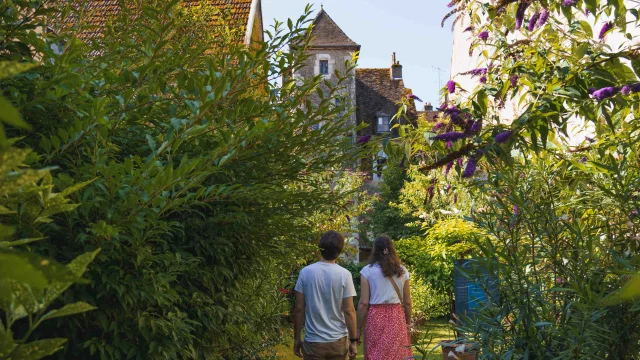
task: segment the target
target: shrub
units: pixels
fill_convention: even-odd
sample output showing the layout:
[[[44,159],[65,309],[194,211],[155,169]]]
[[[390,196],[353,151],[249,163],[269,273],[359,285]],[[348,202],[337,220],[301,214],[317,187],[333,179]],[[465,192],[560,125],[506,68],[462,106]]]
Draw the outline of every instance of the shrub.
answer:
[[[0,359],[16,359],[35,360],[51,355],[61,349],[66,340],[62,338],[49,338],[50,333],[42,334],[32,342],[32,335],[43,322],[96,309],[83,301],[63,305],[56,309],[46,311],[72,284],[80,281],[88,265],[100,250],[80,255],[65,266],[52,259],[29,252],[28,248],[32,243],[46,240],[41,230],[57,214],[71,211],[78,205],[70,203],[67,197],[87,184],[78,184],[61,193],[52,192],[52,178],[48,170],[36,170],[28,167],[24,162],[35,157],[30,150],[16,148],[10,145],[16,140],[6,138],[2,122],[0,122],[0,316]],[[0,120],[8,124],[27,128],[16,109],[0,97]],[[0,78],[6,78],[34,66],[12,62],[0,62]]]
[[[37,130],[37,136],[12,129],[10,136],[24,136],[16,144],[38,151],[34,166],[54,167],[51,188],[70,193],[74,183],[91,182],[71,196],[81,205],[71,213],[59,214],[46,226],[48,242],[33,245],[32,250],[65,263],[88,251],[102,250],[87,274],[91,283],[91,291],[75,286],[62,296],[65,302],[85,301],[99,308],[74,322],[53,320],[40,326],[33,335],[40,338],[55,331],[70,340],[59,358],[146,359],[225,358],[252,359],[279,340],[284,301],[278,289],[289,284],[281,275],[291,273],[309,253],[311,243],[325,227],[348,230],[347,214],[357,217],[358,183],[333,187],[364,151],[351,145],[346,105],[335,106],[333,99],[342,91],[346,78],[320,92],[322,77],[297,82],[286,76],[303,64],[305,46],[309,39],[307,14],[284,29],[279,23],[266,43],[247,48],[237,42],[227,13],[213,32],[210,7],[185,9],[176,2],[158,1],[130,3],[105,27],[103,35],[85,43],[76,36],[88,30],[87,15],[58,3],[45,7],[38,0],[11,1],[11,11],[2,12],[0,28],[13,31],[12,38],[0,43],[0,57],[40,61],[41,66],[13,79],[0,79],[0,91],[21,110],[26,120]],[[58,26],[69,15],[78,20],[74,27]],[[36,35],[32,29],[46,26],[56,31]],[[281,47],[294,41],[302,46],[285,52]],[[320,96],[320,106],[310,106],[309,97]],[[312,130],[313,124],[325,123],[321,130]],[[285,79],[282,85],[271,82],[278,77]]]

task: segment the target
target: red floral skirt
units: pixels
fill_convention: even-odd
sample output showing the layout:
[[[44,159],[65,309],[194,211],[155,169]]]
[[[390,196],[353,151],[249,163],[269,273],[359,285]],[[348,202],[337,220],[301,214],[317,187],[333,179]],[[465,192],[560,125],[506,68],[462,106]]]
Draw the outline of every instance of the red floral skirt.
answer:
[[[404,310],[401,304],[381,304],[370,306],[365,326],[364,341],[364,360],[405,360],[412,357],[412,353],[409,336],[404,315]]]

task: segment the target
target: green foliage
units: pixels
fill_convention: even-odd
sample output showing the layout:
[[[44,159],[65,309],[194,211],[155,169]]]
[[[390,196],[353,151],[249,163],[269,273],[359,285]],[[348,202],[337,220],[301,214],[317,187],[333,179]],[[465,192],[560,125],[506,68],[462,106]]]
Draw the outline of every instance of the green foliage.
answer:
[[[17,250],[13,247],[23,246],[42,239],[38,228],[43,224],[51,221],[50,216],[64,212],[72,211],[74,207],[66,197],[86,184],[79,184],[61,194],[52,193],[51,176],[48,170],[34,170],[26,167],[24,163],[31,151],[5,146],[11,143],[4,136],[4,131],[0,122],[0,141],[4,145],[0,149],[0,315],[4,315],[4,321],[0,321],[0,359],[16,359],[35,360],[51,355],[61,349],[66,340],[58,338],[37,340],[28,342],[32,333],[46,320],[87,312],[96,308],[84,302],[77,302],[46,312],[49,306],[66,290],[73,284],[80,281],[88,265],[94,258],[100,249],[79,256],[66,266],[60,264],[53,260],[29,252]],[[6,123],[17,127],[26,128],[16,109],[0,97],[0,111]],[[0,62],[0,77],[5,79],[34,66],[10,62]],[[22,236],[35,236],[28,239]]]
[[[418,293],[412,298],[425,306],[433,316],[448,314],[453,296],[453,285],[452,281],[453,261],[468,256],[481,235],[478,229],[470,223],[464,220],[452,217],[435,223],[432,227],[428,229],[424,237],[415,237],[401,240],[396,242],[396,249],[403,262],[409,266],[411,273],[416,275],[416,281],[425,283],[416,289]],[[418,297],[427,297],[422,299]]]
[[[625,190],[617,187],[628,181],[637,182],[638,171],[637,164],[624,165],[616,177],[604,176],[597,167],[573,165],[582,164],[571,158],[534,158],[500,169],[487,183],[480,185],[480,195],[497,197],[483,211],[473,214],[474,222],[490,234],[493,241],[481,241],[476,243],[482,253],[494,255],[480,260],[481,264],[499,279],[500,303],[483,310],[478,321],[462,327],[463,331],[479,340],[488,355],[495,356],[508,352],[518,356],[531,356],[551,358],[637,358],[640,336],[640,307],[636,301],[618,305],[611,300],[639,265],[635,238],[637,218],[628,216],[637,205],[636,194],[626,200],[624,193],[635,194],[637,188],[634,184]]]
[[[446,215],[463,215],[487,236],[472,238],[479,264],[497,280],[499,300],[482,308],[478,317],[461,322],[459,329],[463,336],[480,344],[483,358],[540,359],[637,359],[639,351],[639,305],[636,291],[632,291],[639,268],[637,220],[638,204],[638,143],[640,108],[638,94],[620,88],[639,82],[635,64],[640,50],[633,36],[626,28],[638,25],[637,9],[626,8],[624,1],[578,1],[573,5],[544,1],[502,1],[489,5],[485,1],[455,0],[453,13],[469,18],[474,40],[470,51],[480,55],[480,68],[488,67],[486,81],[461,96],[449,96],[450,104],[460,111],[460,118],[453,112],[441,114],[442,130],[435,130],[426,122],[406,131],[404,147],[410,144],[413,176],[403,204],[409,212],[420,208],[411,193],[428,190],[424,179],[435,178],[435,194],[443,194],[448,186],[458,187],[454,193],[469,200],[459,212],[449,206]],[[545,9],[551,13],[545,25],[532,29],[514,29],[517,7],[528,4],[523,20]],[[432,139],[434,132],[459,131],[468,135],[448,148],[444,142]],[[596,35],[607,20],[614,26],[610,33],[621,33],[615,48]],[[455,161],[460,158],[478,165],[479,170],[460,179],[464,168]],[[442,172],[433,170],[452,164],[453,180],[441,182]],[[592,89],[613,87],[611,96],[591,95]],[[487,41],[477,38],[483,30],[489,35]],[[483,126],[471,129],[469,119]],[[577,133],[571,128],[586,128],[587,132]],[[433,214],[426,211],[424,218],[431,221]],[[514,109],[515,116],[511,117],[505,109]],[[482,274],[470,274],[474,279]]]
[[[54,317],[33,332],[38,338],[55,330],[70,340],[59,358],[146,359],[253,359],[279,341],[287,304],[279,289],[290,285],[286,274],[292,273],[306,258],[322,229],[351,230],[347,215],[356,219],[362,203],[359,180],[345,170],[366,154],[351,142],[352,129],[345,123],[350,111],[332,100],[345,88],[347,77],[319,92],[323,77],[299,81],[288,76],[305,62],[304,48],[309,40],[309,8],[302,18],[270,30],[268,41],[247,47],[240,43],[232,16],[207,7],[185,9],[176,2],[153,1],[128,5],[104,28],[102,36],[83,41],[80,35],[94,30],[87,14],[56,4],[41,12],[40,0],[11,2],[12,11],[2,11],[1,29],[12,29],[13,36],[0,43],[0,57],[21,61],[40,60],[41,66],[13,79],[0,80],[0,90],[21,111],[25,120],[37,130],[37,136],[26,136],[17,142],[39,153],[29,160],[36,167],[57,167],[52,178],[33,190],[68,195],[81,206],[63,214],[39,213],[37,219],[48,221],[45,234],[50,241],[31,244],[33,251],[67,262],[88,251],[102,249],[88,275],[93,290],[72,287],[62,296],[65,303],[83,301],[99,308],[71,323]],[[30,30],[44,23],[56,30],[37,36]],[[56,25],[69,16],[78,21],[72,28]],[[300,43],[300,48],[282,50],[289,43]],[[319,106],[311,106],[310,97],[319,96]],[[66,210],[77,205],[57,203]],[[321,130],[312,130],[313,125],[324,123]],[[14,129],[11,136],[27,135]]]
[[[422,323],[423,321],[441,317],[449,314],[450,310],[449,306],[450,298],[449,294],[443,291],[437,291],[420,276],[413,273],[414,275],[410,281],[411,288],[412,310],[412,314],[414,323]]]

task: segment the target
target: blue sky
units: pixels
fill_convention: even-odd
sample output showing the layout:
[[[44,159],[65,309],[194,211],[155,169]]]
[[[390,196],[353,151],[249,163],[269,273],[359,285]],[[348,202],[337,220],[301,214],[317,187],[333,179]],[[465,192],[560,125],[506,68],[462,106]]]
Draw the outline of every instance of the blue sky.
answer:
[[[324,9],[351,39],[361,45],[359,68],[380,68],[390,66],[392,53],[396,52],[397,58],[403,66],[404,84],[423,100],[431,102],[436,107],[439,103],[439,84],[438,73],[440,73],[440,82],[443,86],[449,78],[452,40],[451,21],[448,21],[444,28],[440,27],[441,20],[450,9],[446,6],[449,0],[323,0]],[[262,8],[266,29],[274,23],[273,19],[284,21],[289,18],[296,19],[303,13],[305,6],[310,1],[300,0],[262,0]],[[320,0],[314,3],[314,16],[320,8]],[[424,104],[416,103],[419,110]]]

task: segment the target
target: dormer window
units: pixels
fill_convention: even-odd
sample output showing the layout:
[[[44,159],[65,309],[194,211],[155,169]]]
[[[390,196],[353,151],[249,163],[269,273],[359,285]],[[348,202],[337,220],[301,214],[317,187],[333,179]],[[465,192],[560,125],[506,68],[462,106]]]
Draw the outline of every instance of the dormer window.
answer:
[[[319,63],[320,74],[323,75],[328,75],[329,73],[329,61],[327,60],[320,60]]]
[[[386,133],[390,132],[390,116],[389,116],[385,114],[379,114],[377,118],[377,133]]]

